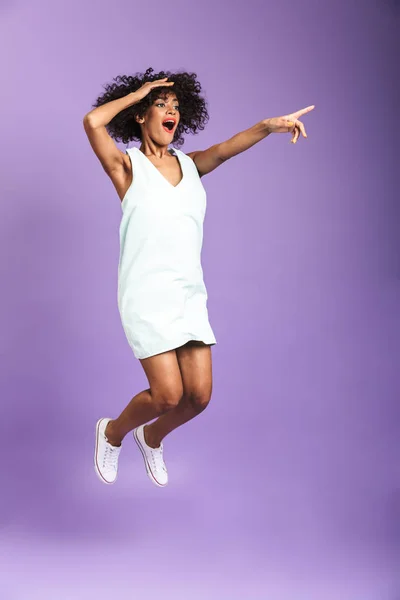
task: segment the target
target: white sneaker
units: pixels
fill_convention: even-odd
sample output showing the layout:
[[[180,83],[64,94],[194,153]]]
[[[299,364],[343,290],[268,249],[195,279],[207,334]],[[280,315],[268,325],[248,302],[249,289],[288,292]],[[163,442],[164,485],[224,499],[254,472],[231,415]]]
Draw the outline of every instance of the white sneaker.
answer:
[[[148,476],[155,485],[162,487],[168,484],[168,475],[165,463],[163,457],[163,446],[162,441],[158,448],[153,448],[147,445],[144,438],[144,432],[143,432],[145,425],[142,425],[133,430],[133,436],[141,451],[143,456]]]
[[[122,446],[112,446],[108,441],[104,433],[110,418],[102,418],[97,422],[96,429],[96,438],[94,458],[94,464],[95,470],[101,481],[107,484],[113,484],[117,478],[118,464],[118,459]]]

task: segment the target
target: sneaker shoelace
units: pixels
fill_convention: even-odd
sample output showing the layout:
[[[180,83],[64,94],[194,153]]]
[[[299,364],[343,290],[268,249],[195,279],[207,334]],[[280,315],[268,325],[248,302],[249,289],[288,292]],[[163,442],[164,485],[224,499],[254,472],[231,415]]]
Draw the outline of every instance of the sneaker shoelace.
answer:
[[[106,442],[105,450],[103,458],[103,467],[107,467],[115,471],[117,470],[118,459],[121,447],[112,446],[112,445]]]
[[[158,471],[160,469],[165,472],[166,472],[166,470],[163,458],[163,447],[162,442],[159,448],[151,448],[151,455],[153,466],[155,471]]]

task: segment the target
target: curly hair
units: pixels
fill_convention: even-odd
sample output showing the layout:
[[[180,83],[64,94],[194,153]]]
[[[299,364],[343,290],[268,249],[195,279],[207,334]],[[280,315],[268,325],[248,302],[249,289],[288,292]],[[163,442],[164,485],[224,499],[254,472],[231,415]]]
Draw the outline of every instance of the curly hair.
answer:
[[[121,75],[114,78],[115,83],[103,85],[105,93],[98,97],[96,101],[92,106],[97,107],[135,91],[141,87],[145,82],[157,80],[167,77],[170,81],[174,81],[174,86],[158,87],[153,89],[139,102],[119,112],[105,127],[112,138],[126,144],[132,140],[141,141],[141,129],[139,123],[135,120],[135,116],[143,117],[147,110],[158,97],[166,98],[167,94],[175,93],[180,103],[180,121],[174,133],[173,142],[176,147],[184,145],[184,138],[182,134],[190,132],[194,134],[203,129],[209,118],[205,99],[200,96],[201,84],[196,79],[198,74],[185,72],[173,73],[165,70],[155,74],[153,68],[149,68],[143,73],[137,73],[133,76]]]

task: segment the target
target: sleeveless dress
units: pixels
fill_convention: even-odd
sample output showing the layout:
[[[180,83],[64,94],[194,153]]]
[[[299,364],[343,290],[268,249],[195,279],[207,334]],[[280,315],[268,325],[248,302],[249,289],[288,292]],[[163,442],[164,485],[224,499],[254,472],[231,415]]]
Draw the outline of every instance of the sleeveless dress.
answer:
[[[206,194],[194,161],[180,150],[171,147],[167,150],[176,156],[180,164],[183,176],[178,185],[174,187],[136,146],[125,150],[130,158],[133,170],[133,180],[121,203],[122,215],[119,231],[120,249],[118,272],[118,307],[124,332],[136,358],[143,359],[182,346],[190,340],[201,341],[211,346],[217,343],[208,318],[207,301],[208,296],[203,277],[201,262],[201,253],[203,238],[203,225],[206,209]]]

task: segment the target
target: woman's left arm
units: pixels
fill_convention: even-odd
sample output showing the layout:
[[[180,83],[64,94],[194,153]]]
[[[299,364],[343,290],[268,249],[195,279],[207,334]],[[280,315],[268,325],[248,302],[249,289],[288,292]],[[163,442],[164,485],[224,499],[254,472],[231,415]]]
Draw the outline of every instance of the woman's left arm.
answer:
[[[301,133],[305,139],[307,136],[304,125],[299,119],[303,115],[313,110],[315,106],[312,105],[308,107],[287,115],[263,120],[248,129],[238,133],[226,141],[216,144],[205,150],[188,153],[188,155],[195,163],[200,177],[210,172],[227,160],[251,147],[272,133],[292,133],[291,143],[295,144]]]

